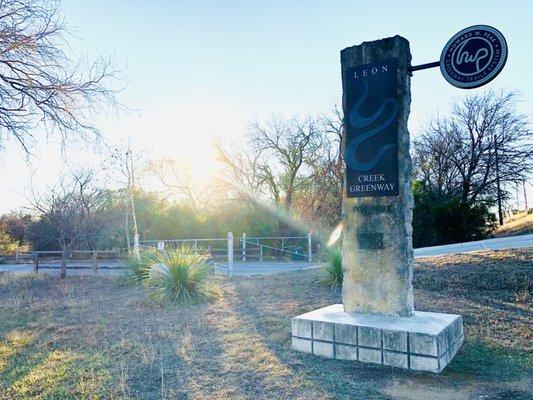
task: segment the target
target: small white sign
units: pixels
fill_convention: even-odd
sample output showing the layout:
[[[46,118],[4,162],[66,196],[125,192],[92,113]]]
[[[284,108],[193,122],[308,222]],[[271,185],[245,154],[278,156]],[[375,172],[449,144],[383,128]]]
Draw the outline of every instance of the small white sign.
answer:
[[[159,241],[157,244],[157,249],[161,251],[165,249],[165,243],[163,241]]]

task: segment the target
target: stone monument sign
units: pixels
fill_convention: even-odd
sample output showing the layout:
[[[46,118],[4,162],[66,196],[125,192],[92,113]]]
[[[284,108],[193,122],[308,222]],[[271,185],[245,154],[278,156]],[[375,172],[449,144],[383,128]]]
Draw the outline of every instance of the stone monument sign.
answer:
[[[344,122],[343,146],[346,167],[343,203],[343,224],[342,247],[344,279],[342,293],[343,304],[336,304],[292,318],[292,346],[296,350],[323,357],[379,364],[419,371],[441,372],[458,351],[464,339],[461,315],[414,311],[412,281],[413,273],[412,222],[413,201],[412,188],[412,169],[409,148],[408,118],[410,110],[410,78],[413,71],[440,66],[443,76],[454,86],[467,89],[480,86],[492,80],[503,69],[507,56],[507,46],[503,35],[494,28],[484,25],[475,25],[461,31],[451,38],[443,50],[440,61],[411,67],[410,42],[399,36],[364,43],[341,50]]]
[[[345,129],[346,193],[343,203],[344,228],[342,249],[344,270],[343,300],[345,311],[409,317],[413,311],[412,278],[412,210],[413,206],[411,162],[409,152],[409,134],[407,127],[410,103],[410,82],[408,70],[411,59],[408,40],[397,36],[344,49],[341,53],[341,61],[343,88],[343,106],[346,119]]]

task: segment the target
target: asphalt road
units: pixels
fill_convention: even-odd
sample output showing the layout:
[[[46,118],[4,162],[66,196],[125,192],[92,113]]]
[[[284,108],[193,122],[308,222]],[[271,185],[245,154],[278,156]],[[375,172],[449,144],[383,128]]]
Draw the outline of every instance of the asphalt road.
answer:
[[[512,248],[530,247],[533,246],[533,234],[524,235],[491,239],[454,244],[421,248],[414,250],[414,257],[435,256],[484,250],[498,250]]]

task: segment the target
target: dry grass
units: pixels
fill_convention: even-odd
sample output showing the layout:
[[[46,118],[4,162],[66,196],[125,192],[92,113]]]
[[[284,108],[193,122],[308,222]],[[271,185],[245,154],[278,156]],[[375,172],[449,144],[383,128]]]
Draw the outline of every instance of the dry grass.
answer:
[[[515,216],[505,221],[504,225],[499,227],[495,233],[495,236],[500,237],[511,236],[523,234],[528,234],[533,233],[533,213],[527,214],[523,213]]]
[[[495,346],[501,346],[530,353],[533,349],[533,300],[532,296],[533,282],[533,248],[477,252],[467,254],[419,259],[415,269],[413,285],[420,290],[415,295],[416,308],[436,311],[447,309],[463,315],[467,337],[471,341],[476,341]]]
[[[119,286],[114,279],[86,277],[70,277],[63,281],[53,277],[0,274],[0,399],[225,399],[345,399],[398,399],[473,398],[529,398],[528,373],[532,371],[531,340],[532,311],[530,294],[522,295],[521,289],[531,280],[533,249],[515,252],[497,252],[423,260],[415,270],[415,296],[417,309],[461,313],[464,317],[467,340],[453,362],[441,375],[415,374],[383,367],[328,360],[293,352],[290,348],[290,317],[340,301],[340,292],[317,286],[318,271],[308,271],[265,277],[219,279],[223,293],[216,303],[183,307],[155,306],[143,291]]]

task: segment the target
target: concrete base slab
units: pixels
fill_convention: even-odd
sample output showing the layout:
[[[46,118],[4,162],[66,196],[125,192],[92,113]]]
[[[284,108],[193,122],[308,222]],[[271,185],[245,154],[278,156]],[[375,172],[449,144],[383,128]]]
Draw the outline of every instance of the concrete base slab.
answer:
[[[294,350],[328,358],[347,360],[356,360],[361,362],[387,365],[417,371],[441,372],[456,354],[464,339],[462,317],[458,315],[416,311],[411,317],[399,317],[352,313],[345,313],[342,304],[335,304],[292,318],[292,346]]]

